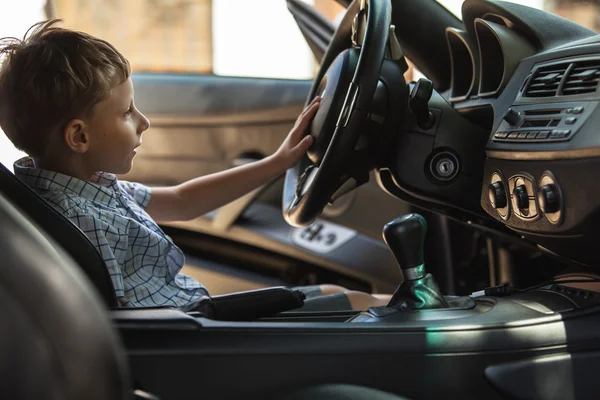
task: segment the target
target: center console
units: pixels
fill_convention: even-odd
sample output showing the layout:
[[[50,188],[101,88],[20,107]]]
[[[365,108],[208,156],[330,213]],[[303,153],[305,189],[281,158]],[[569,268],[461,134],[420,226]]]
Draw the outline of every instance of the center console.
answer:
[[[597,333],[600,329],[600,297],[597,293],[556,284],[521,293],[504,293],[496,287],[465,297],[443,296],[423,263],[423,244],[426,226],[423,217],[410,213],[391,222],[384,229],[384,238],[397,260],[404,278],[387,307],[372,308],[365,311],[310,312],[288,311],[254,321],[216,320],[198,312],[184,312],[170,309],[128,310],[112,310],[112,317],[127,350],[133,373],[139,387],[162,397],[185,398],[201,390],[203,396],[210,398],[266,398],[283,390],[325,382],[352,382],[400,394],[408,398],[470,398],[476,393],[478,398],[500,399],[504,393],[516,398],[535,398],[548,394],[569,398],[587,388],[570,373],[561,375],[561,388],[551,391],[534,383],[552,381],[560,368],[583,368],[591,374],[600,363],[600,354],[597,350]],[[229,301],[240,301],[235,295],[216,306],[215,315],[226,316]],[[259,304],[258,297],[266,294],[280,296],[276,291],[242,295],[249,303]],[[517,396],[513,395],[515,382],[519,382]],[[201,389],[197,385],[199,373],[202,377]],[[565,385],[573,390],[569,393],[561,389]]]
[[[600,260],[600,255],[593,253],[593,235],[600,210],[600,191],[596,171],[600,171],[600,136],[597,129],[600,124],[599,102],[600,56],[567,56],[573,51],[562,50],[533,59],[533,64],[524,62],[515,78],[515,84],[520,85],[513,100],[500,114],[487,145],[484,178],[480,203],[487,213],[546,250],[585,264],[594,264]],[[525,77],[520,81],[516,78],[520,75]]]
[[[598,386],[593,376],[600,363],[600,353],[597,348],[597,335],[600,325],[597,294],[553,284],[532,292],[505,297],[483,296],[476,298],[472,309],[436,309],[393,311],[394,321],[372,315],[371,311],[354,315],[350,313],[282,313],[275,317],[252,322],[217,321],[172,310],[117,310],[112,312],[113,320],[126,347],[134,376],[140,387],[163,398],[188,398],[200,390],[207,398],[265,398],[282,390],[323,382],[353,382],[400,394],[408,398],[554,398],[568,399],[591,398],[581,394],[597,393]],[[560,385],[549,392],[550,382],[559,381]],[[344,318],[352,318],[352,323],[341,323]]]

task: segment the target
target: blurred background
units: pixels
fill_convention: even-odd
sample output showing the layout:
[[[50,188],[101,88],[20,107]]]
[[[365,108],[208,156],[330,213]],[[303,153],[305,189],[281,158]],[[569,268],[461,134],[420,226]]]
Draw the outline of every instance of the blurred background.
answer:
[[[130,61],[136,72],[161,72],[191,74],[208,74],[289,79],[312,79],[317,69],[314,59],[283,0],[79,0],[0,0],[0,37],[22,37],[31,25],[47,18],[62,18],[66,27],[87,32],[113,43]],[[550,11],[595,30],[600,30],[600,6],[597,0],[516,0],[512,2]],[[303,0],[312,5],[335,24],[342,18],[344,9],[333,0]],[[0,162],[9,167],[24,154],[14,148],[4,134],[0,134]],[[459,18],[463,0],[438,0]],[[407,80],[418,79],[420,73],[412,68],[407,73]],[[277,35],[270,34],[275,28],[279,31]]]

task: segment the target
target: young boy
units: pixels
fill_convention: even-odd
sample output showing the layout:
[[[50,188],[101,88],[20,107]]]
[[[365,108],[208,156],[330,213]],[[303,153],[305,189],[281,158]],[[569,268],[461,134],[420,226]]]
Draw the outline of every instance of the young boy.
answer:
[[[294,126],[276,153],[257,162],[191,180],[174,187],[147,187],[138,183],[119,181],[114,174],[125,174],[131,170],[137,147],[142,144],[143,134],[150,126],[150,122],[135,106],[129,63],[110,43],[86,34],[56,27],[56,19],[34,25],[22,40],[7,38],[0,41],[0,56],[4,57],[0,74],[0,126],[15,146],[30,155],[14,163],[15,174],[82,230],[101,253],[111,277],[116,294],[122,306],[185,306],[209,294],[201,284],[179,272],[184,264],[184,254],[158,226],[155,221],[190,220],[228,203],[275,178],[297,163],[312,143],[312,137],[304,134],[319,105],[320,99],[316,97],[298,118]],[[389,296],[373,296],[360,292],[349,292],[335,284],[301,288],[307,294],[306,309],[360,309],[388,304]]]

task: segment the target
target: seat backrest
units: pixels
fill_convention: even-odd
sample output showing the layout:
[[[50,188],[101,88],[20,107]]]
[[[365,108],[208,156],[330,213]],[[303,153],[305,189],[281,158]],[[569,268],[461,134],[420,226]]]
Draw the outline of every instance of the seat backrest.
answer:
[[[0,355],[0,399],[88,399],[95,400],[132,398],[131,380],[124,349],[108,317],[106,308],[97,293],[70,256],[23,213],[14,206],[0,192]]]
[[[103,259],[98,251],[83,232],[72,222],[57,212],[40,196],[20,180],[10,171],[0,163],[0,194],[4,194],[8,200],[17,205],[24,214],[46,232],[66,251],[83,270],[99,292],[106,305],[111,308],[117,307],[118,305],[111,279]]]

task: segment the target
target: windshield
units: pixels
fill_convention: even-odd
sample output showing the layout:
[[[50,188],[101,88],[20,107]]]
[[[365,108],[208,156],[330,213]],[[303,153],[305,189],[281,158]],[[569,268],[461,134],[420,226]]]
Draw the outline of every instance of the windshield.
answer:
[[[596,0],[513,0],[509,2],[525,5],[530,7],[544,10],[568,19],[593,30],[600,32],[600,3]],[[464,0],[436,0],[460,19],[461,17],[461,8]]]

